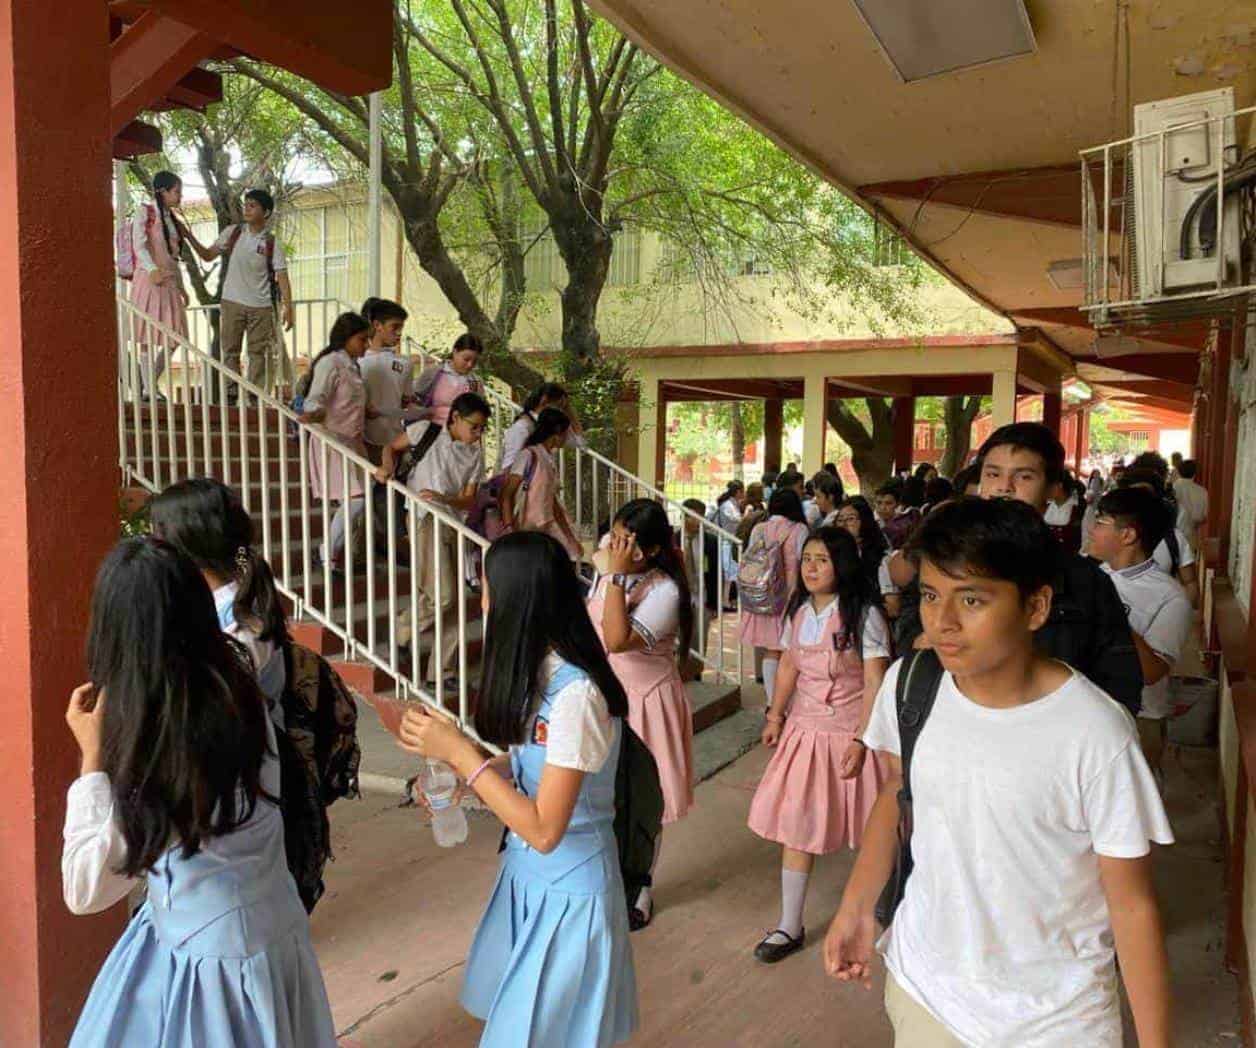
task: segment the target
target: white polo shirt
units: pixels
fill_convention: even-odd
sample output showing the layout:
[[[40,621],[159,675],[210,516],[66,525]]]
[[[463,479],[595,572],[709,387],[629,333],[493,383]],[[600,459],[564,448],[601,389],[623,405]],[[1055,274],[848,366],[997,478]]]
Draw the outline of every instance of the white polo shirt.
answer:
[[[242,224],[240,235],[228,261],[223,262],[227,267],[222,290],[222,300],[253,308],[270,307],[272,303],[266,255],[266,240],[273,234],[265,227],[261,233],[253,233],[247,224]],[[275,239],[271,261],[275,274],[286,270],[286,256],[279,240]],[[227,226],[217,239],[214,246],[226,252],[235,226]]]
[[[1105,564],[1102,569],[1110,576],[1127,611],[1131,630],[1143,637],[1148,646],[1172,668],[1180,656],[1193,620],[1192,608],[1183,588],[1174,578],[1158,567],[1153,558],[1142,563],[1115,571]],[[1169,679],[1167,675],[1159,681],[1143,687],[1141,717],[1148,719],[1164,719],[1171,711]]]
[[[455,496],[483,477],[483,443],[468,444],[452,439],[447,429],[442,429],[407,479],[407,487],[416,494],[429,490],[444,496]],[[421,421],[411,424],[406,431],[411,444],[417,446],[430,423]],[[465,514],[451,509],[448,511],[461,518],[465,518]],[[416,509],[420,516],[425,515],[421,509]]]
[[[1179,552],[1179,568],[1191,566],[1196,562],[1196,555],[1191,545],[1181,530],[1174,528]],[[1166,574],[1172,574],[1172,557],[1166,540],[1162,540],[1157,546],[1153,554],[1153,559],[1156,565]]]
[[[414,397],[414,368],[412,359],[401,355],[390,348],[369,350],[359,361],[359,367],[368,391],[368,403],[380,414],[376,418],[367,417],[365,425],[365,441],[380,446],[390,443],[405,427],[402,404]]]

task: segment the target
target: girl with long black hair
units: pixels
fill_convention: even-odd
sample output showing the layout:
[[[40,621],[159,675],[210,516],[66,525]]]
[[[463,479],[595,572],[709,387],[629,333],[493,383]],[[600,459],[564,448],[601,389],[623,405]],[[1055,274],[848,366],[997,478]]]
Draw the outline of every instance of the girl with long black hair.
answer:
[[[534,390],[524,401],[523,408],[503,434],[497,467],[497,474],[509,471],[539,422],[540,415],[547,409],[556,409],[568,417],[570,424],[562,447],[586,447],[587,443],[583,435],[580,423],[573,409],[566,389],[558,383],[546,382]]]
[[[636,983],[614,830],[616,769],[628,699],[599,642],[582,599],[582,585],[561,545],[549,535],[521,531],[498,539],[485,555],[482,601],[486,620],[483,682],[476,708],[475,728],[482,741],[509,749],[509,758],[492,758],[449,719],[423,707],[406,712],[399,732],[403,745],[422,756],[448,763],[508,828],[497,881],[468,955],[461,1002],[471,1014],[487,1021],[479,1045],[500,1048],[522,1045],[576,1045],[599,1048],[626,1040],[638,1025]]]
[[[369,345],[370,325],[359,314],[348,312],[337,317],[328,336],[328,345],[315,357],[304,383],[302,421],[316,425],[365,459],[369,454],[365,442],[365,422],[369,405],[367,388],[358,363]],[[360,469],[349,467],[349,485],[346,491],[339,456],[333,453],[327,455],[329,477],[323,478],[323,456],[321,448],[312,441],[309,445],[308,470],[312,495],[316,499],[334,502],[338,506],[330,525],[327,544],[321,556],[335,570],[341,569],[346,533],[366,508]]]
[[[891,576],[890,567],[893,555],[884,532],[880,526],[870,503],[863,496],[856,495],[845,499],[839,506],[833,522],[837,526],[848,532],[855,540],[864,572],[881,595],[890,618],[897,617],[901,600],[900,587]]]
[[[804,946],[803,908],[814,857],[847,847],[858,848],[865,823],[887,774],[860,740],[891,655],[889,632],[877,593],[865,573],[853,537],[838,527],[822,527],[804,544],[795,593],[788,607],[780,646],[784,650],[761,741],[775,751],[752,801],[748,824],[757,835],[782,844],[782,914],[779,925],[756,946],[755,957],[773,964]]]
[[[247,648],[261,689],[275,712],[287,680],[282,646],[290,639],[285,615],[269,564],[253,550],[253,521],[237,495],[217,479],[194,478],[171,485],[150,503],[151,533],[176,547],[193,561],[210,587],[220,627]]]
[[[589,612],[614,669],[627,692],[629,723],[656,759],[664,801],[663,824],[673,823],[685,815],[693,802],[692,714],[678,664],[688,656],[692,642],[693,612],[687,577],[664,507],[649,498],[627,502],[616,514],[604,548],[593,559],[598,572],[588,603]],[[633,902],[630,923],[635,930],[649,924],[653,910],[652,883],[647,883]],[[662,838],[659,834],[651,875],[656,867]]]
[[[559,496],[559,475],[553,452],[564,444],[571,429],[570,418],[556,408],[546,408],[540,412],[535,425],[522,450],[516,457],[502,485],[499,503],[503,526],[507,529],[523,529],[545,532],[560,542],[574,561],[581,560],[582,546],[572,528]],[[520,515],[516,518],[515,503],[522,487],[524,492]]]
[[[159,1044],[187,1048],[213,1044],[263,1044],[286,1048],[335,1048],[336,1036],[304,909],[286,864],[275,732],[243,648],[219,629],[210,590],[194,563],[166,542],[145,538],[122,541],[105,560],[96,579],[87,652],[90,681],[73,692],[66,717],[82,752],[81,773],[69,790],[62,859],[63,891],[67,906],[77,914],[99,913],[127,897],[141,876],[148,879],[148,898],[104,962],[70,1041],[73,1047]]]
[[[135,261],[130,298],[136,309],[181,336],[187,336],[186,310],[188,299],[182,283],[180,264],[185,231],[174,212],[181,205],[183,186],[181,179],[169,170],[154,174],[152,181],[153,200],[138,207],[131,221],[131,235]],[[151,373],[141,376],[150,391],[160,398],[155,388],[165,370],[166,356],[172,341],[167,335],[139,318],[135,318],[134,339],[142,345],[152,347]],[[143,360],[146,371],[150,362]]]

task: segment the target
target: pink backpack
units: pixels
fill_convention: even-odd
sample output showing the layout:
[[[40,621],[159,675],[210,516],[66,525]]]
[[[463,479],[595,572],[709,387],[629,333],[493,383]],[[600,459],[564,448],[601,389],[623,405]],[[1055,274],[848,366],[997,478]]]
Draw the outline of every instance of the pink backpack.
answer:
[[[118,276],[125,280],[133,279],[137,265],[137,256],[134,242],[132,221],[128,216],[122,216],[119,221],[115,236],[116,268]],[[150,204],[143,204],[146,211],[146,236],[155,219],[155,208]]]

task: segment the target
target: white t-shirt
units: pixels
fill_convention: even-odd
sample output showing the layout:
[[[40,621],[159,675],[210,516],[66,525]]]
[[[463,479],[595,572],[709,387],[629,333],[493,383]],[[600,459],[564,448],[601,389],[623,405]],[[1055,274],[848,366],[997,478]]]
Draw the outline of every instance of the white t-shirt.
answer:
[[[991,709],[968,700],[945,673],[932,712],[920,735],[912,762],[914,869],[893,922],[878,944],[898,985],[969,1045],[1049,1048],[1075,1044],[1093,1048],[1119,1048],[1122,1039],[1110,916],[1099,876],[1099,855],[1129,859],[1148,854],[1150,841],[1169,845],[1174,838],[1129,714],[1082,675],[1074,673],[1062,687],[1035,702],[1009,709]],[[900,745],[894,696],[901,660],[888,670],[863,737],[870,748],[899,756]]]
[[[222,291],[222,300],[254,308],[270,307],[272,303],[266,254],[266,241],[273,235],[268,228],[255,234],[244,224],[229,261],[223,261],[227,268]],[[286,256],[279,241],[275,238],[271,262],[275,274],[286,270]],[[226,252],[235,226],[227,226],[217,239],[214,246]]]
[[[1193,610],[1182,586],[1168,573],[1159,569],[1152,559],[1139,564],[1115,571],[1105,564],[1102,568],[1111,578],[1125,607],[1131,630],[1141,635],[1148,646],[1172,668],[1180,656],[1193,622]],[[1170,681],[1168,676],[1143,688],[1140,716],[1147,719],[1164,719],[1171,711]]]
[[[551,701],[548,724],[546,763],[594,774],[603,767],[614,741],[614,719],[609,712],[605,697],[589,678],[581,678],[565,686]],[[552,652],[546,656],[539,675],[543,684],[564,664],[562,658]]]
[[[894,551],[888,551],[883,557],[878,567],[878,583],[880,592],[883,596],[900,593],[900,588],[893,582],[890,572],[889,563]]]
[[[861,638],[861,655],[863,659],[892,657],[892,647],[886,620],[879,608],[868,607],[864,610]],[[797,643],[806,646],[818,643],[829,620],[839,610],[839,601],[835,599],[817,614],[810,599],[802,605],[802,619]],[[793,640],[793,617],[787,619],[779,642],[781,650],[789,649]]]
[[[1192,548],[1198,544],[1198,525],[1206,519],[1208,510],[1208,491],[1192,479],[1180,478],[1172,484],[1178,507],[1177,528],[1186,535]]]
[[[407,480],[407,487],[416,494],[429,490],[445,496],[456,496],[472,484],[481,481],[483,473],[483,443],[468,444],[452,439],[447,429],[443,429],[411,472]],[[407,435],[411,445],[418,445],[430,422],[416,422],[407,427]],[[450,509],[451,514],[461,517],[466,515]],[[420,505],[415,511],[421,515],[426,514]]]
[[[1175,528],[1175,532],[1179,554],[1179,568],[1193,565],[1196,560],[1195,552],[1182,531]],[[1153,559],[1157,567],[1167,574],[1172,574],[1172,557],[1166,540],[1162,540],[1157,546],[1153,554]]]
[[[412,359],[401,355],[391,348],[369,350],[359,361],[359,367],[368,392],[368,402],[373,410],[379,413],[377,418],[367,417],[365,424],[365,441],[378,446],[387,445],[402,432],[406,423],[403,406],[414,399],[414,368]]]
[[[1063,504],[1058,504],[1053,500],[1049,500],[1044,514],[1044,522],[1050,526],[1065,526],[1071,521],[1074,510],[1077,504],[1077,499],[1075,495],[1071,495]]]

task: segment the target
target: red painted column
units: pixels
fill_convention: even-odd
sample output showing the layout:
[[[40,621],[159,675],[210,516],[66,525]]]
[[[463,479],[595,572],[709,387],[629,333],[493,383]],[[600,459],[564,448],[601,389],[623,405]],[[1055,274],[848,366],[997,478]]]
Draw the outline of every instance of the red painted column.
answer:
[[[910,469],[913,459],[914,444],[915,397],[894,397],[892,405],[893,449],[895,471]]]
[[[1231,412],[1228,386],[1232,344],[1228,332],[1223,331],[1218,334],[1214,358],[1208,419],[1208,478],[1206,486],[1209,493],[1209,535],[1221,537],[1232,506],[1224,497],[1226,452],[1225,439],[1229,416]]]
[[[6,677],[0,696],[0,923],[7,963],[0,965],[0,1045],[65,1045],[93,975],[123,924],[124,906],[96,919],[71,916],[61,900],[60,857],[66,788],[77,773],[77,750],[63,718],[69,692],[84,679],[83,648],[91,587],[98,560],[118,535],[115,312],[112,297],[108,10],[99,0],[65,0],[55,3],[0,0],[0,346],[0,579],[0,653]]]
[[[783,428],[784,423],[782,398],[764,400],[764,472],[779,472],[782,465]]]
[[[1048,427],[1059,439],[1061,427],[1062,405],[1062,395],[1059,391],[1044,393],[1043,398],[1043,411],[1042,420],[1044,425]]]
[[[1088,406],[1080,409],[1078,416],[1078,461],[1080,469],[1080,462],[1089,455],[1090,441],[1091,410]]]

